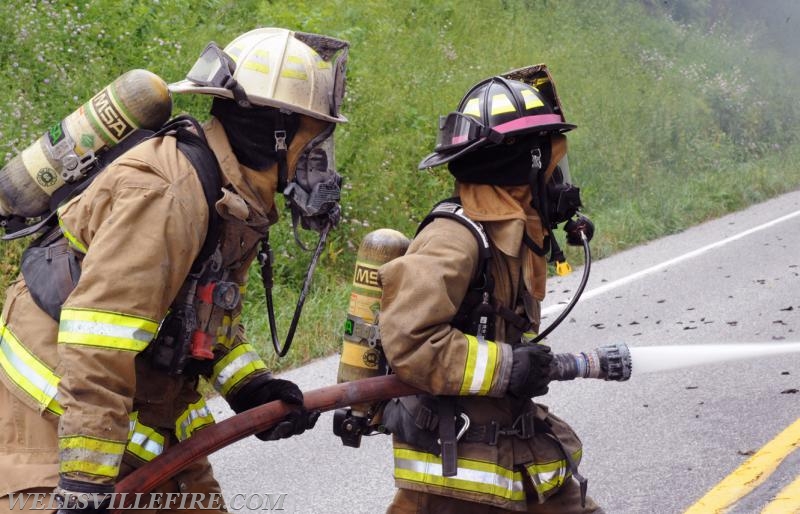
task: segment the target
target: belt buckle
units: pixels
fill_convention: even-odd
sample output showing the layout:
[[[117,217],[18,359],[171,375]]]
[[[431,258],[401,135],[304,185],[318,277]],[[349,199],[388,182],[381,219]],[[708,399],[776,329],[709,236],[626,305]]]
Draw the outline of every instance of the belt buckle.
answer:
[[[535,411],[530,411],[525,413],[524,413],[517,417],[512,425],[513,434],[520,439],[525,440],[532,438],[535,432],[534,423]]]

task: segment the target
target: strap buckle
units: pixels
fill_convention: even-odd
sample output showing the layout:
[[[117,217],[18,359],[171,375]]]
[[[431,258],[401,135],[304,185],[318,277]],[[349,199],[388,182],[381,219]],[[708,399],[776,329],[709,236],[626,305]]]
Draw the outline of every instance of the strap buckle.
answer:
[[[286,140],[287,138],[287,134],[285,130],[276,130],[274,133],[276,143],[275,148],[276,151],[287,150]]]
[[[526,440],[532,438],[535,433],[534,425],[535,413],[531,411],[522,414],[515,419],[510,428],[501,428],[498,422],[493,420],[488,424],[487,444],[493,446],[497,445],[500,436],[514,436],[522,440]]]
[[[456,441],[460,441],[462,437],[466,434],[469,428],[471,423],[470,419],[466,414],[462,412],[456,419],[456,423],[458,426],[458,420],[461,419],[461,427],[459,428],[455,438]],[[437,439],[437,443],[441,444],[441,439]]]

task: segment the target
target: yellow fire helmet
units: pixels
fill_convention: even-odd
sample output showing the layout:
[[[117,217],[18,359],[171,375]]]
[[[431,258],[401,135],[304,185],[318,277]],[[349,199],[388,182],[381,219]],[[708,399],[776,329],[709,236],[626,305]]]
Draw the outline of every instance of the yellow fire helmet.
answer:
[[[241,106],[265,106],[283,109],[333,123],[340,123],[348,121],[339,112],[344,92],[345,68],[349,46],[347,42],[326,36],[292,31],[280,28],[259,28],[240,35],[222,50],[213,42],[208,44],[184,80],[169,85],[170,92],[207,94],[236,100]]]

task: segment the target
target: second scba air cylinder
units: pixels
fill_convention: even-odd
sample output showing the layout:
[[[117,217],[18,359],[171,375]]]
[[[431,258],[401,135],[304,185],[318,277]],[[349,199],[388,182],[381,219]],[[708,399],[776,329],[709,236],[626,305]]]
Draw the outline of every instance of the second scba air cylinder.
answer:
[[[380,338],[378,330],[378,320],[382,291],[378,275],[380,266],[404,254],[410,243],[409,239],[397,230],[383,228],[368,233],[362,241],[358,249],[340,360],[337,377],[339,383],[385,374],[386,367],[380,346]],[[352,405],[353,415],[371,415],[371,405]]]
[[[122,75],[95,95],[78,109],[56,124],[35,142],[9,161],[0,172],[0,217],[17,216],[31,219],[46,213],[50,207],[50,197],[66,183],[73,182],[83,177],[83,171],[94,155],[114,146],[138,129],[157,130],[169,119],[172,109],[171,97],[165,81],[148,70],[134,69]]]

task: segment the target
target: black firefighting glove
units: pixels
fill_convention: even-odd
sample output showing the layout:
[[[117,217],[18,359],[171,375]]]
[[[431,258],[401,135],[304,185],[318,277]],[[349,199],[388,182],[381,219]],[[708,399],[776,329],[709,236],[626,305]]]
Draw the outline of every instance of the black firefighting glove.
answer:
[[[110,485],[103,485],[68,479],[62,477],[59,481],[59,485],[54,491],[56,500],[59,508],[56,514],[109,514],[108,507],[114,491],[114,487]]]
[[[275,440],[301,434],[306,430],[314,427],[319,416],[319,411],[308,411],[303,407],[303,394],[297,385],[287,380],[273,378],[271,374],[267,373],[255,378],[246,384],[229,399],[230,406],[237,414],[275,400],[280,400],[288,404],[302,407],[299,411],[293,410],[285,418],[272,428],[255,434],[260,440],[267,441]]]
[[[517,346],[513,351],[513,359],[508,389],[509,394],[520,399],[546,395],[548,390],[550,367],[553,357],[550,347],[542,344],[529,344]]]

